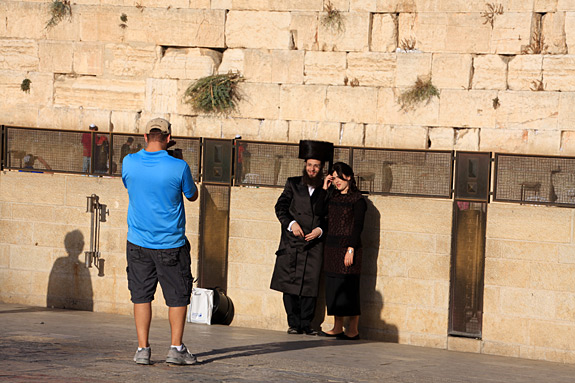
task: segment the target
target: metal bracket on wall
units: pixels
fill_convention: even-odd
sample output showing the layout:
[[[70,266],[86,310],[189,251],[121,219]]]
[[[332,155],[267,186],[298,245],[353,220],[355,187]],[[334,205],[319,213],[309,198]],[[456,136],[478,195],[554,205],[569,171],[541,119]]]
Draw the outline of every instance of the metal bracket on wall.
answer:
[[[104,268],[105,260],[100,257],[99,247],[100,225],[101,222],[106,222],[106,216],[109,212],[107,205],[99,203],[99,196],[92,194],[91,196],[87,196],[87,208],[86,212],[91,214],[90,243],[90,250],[85,252],[85,264],[86,268],[92,268],[92,262],[99,271],[98,276],[104,276]]]

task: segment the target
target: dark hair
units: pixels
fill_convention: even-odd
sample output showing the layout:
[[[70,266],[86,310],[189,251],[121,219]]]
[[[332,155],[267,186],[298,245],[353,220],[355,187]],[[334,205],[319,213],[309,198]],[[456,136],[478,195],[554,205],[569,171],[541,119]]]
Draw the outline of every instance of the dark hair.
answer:
[[[148,138],[148,141],[157,141],[162,142],[166,141],[169,134],[167,133],[163,133],[160,129],[154,128],[150,130],[151,131],[147,134]]]
[[[341,179],[345,180],[345,177],[349,177],[349,190],[352,192],[358,192],[359,190],[356,183],[353,170],[349,165],[343,162],[337,162],[333,164],[330,174],[336,171],[337,176]]]

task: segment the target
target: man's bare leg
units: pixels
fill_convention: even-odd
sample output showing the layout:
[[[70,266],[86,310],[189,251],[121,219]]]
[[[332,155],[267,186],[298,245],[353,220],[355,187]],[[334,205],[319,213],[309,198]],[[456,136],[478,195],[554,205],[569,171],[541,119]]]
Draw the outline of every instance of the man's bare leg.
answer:
[[[149,303],[134,304],[134,314],[137,334],[138,340],[138,347],[142,348],[149,347],[149,333],[152,315],[151,302]]]
[[[180,307],[169,307],[169,319],[171,330],[171,345],[176,346],[180,346],[182,343],[184,329],[187,309],[187,306],[182,306]]]

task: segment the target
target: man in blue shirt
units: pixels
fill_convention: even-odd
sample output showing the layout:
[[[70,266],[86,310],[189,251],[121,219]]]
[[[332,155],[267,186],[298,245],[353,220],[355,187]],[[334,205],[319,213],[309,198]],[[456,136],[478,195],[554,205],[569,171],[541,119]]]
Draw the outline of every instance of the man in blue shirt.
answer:
[[[122,170],[122,180],[129,193],[127,249],[127,266],[128,284],[134,306],[134,314],[139,346],[133,361],[139,364],[150,364],[151,349],[148,340],[152,314],[151,304],[159,280],[169,312],[169,319],[171,330],[171,346],[165,362],[176,364],[194,364],[198,361],[187,349],[182,342],[187,307],[190,302],[193,278],[191,272],[190,245],[185,235],[185,216],[183,194],[189,201],[195,201],[199,196],[188,164],[184,161],[170,156],[166,150],[171,137],[171,125],[166,119],[156,118],[147,123],[144,137],[147,144],[146,149],[128,155],[123,159]]]

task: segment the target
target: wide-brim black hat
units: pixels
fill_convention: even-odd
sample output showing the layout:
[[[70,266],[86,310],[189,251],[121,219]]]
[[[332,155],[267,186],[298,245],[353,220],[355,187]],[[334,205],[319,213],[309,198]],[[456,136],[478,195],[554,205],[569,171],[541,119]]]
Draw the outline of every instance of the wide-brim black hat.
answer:
[[[332,162],[333,160],[334,147],[332,143],[328,142],[321,141],[307,140],[300,140],[299,147],[299,158],[307,160],[308,159],[315,159],[321,161]]]

